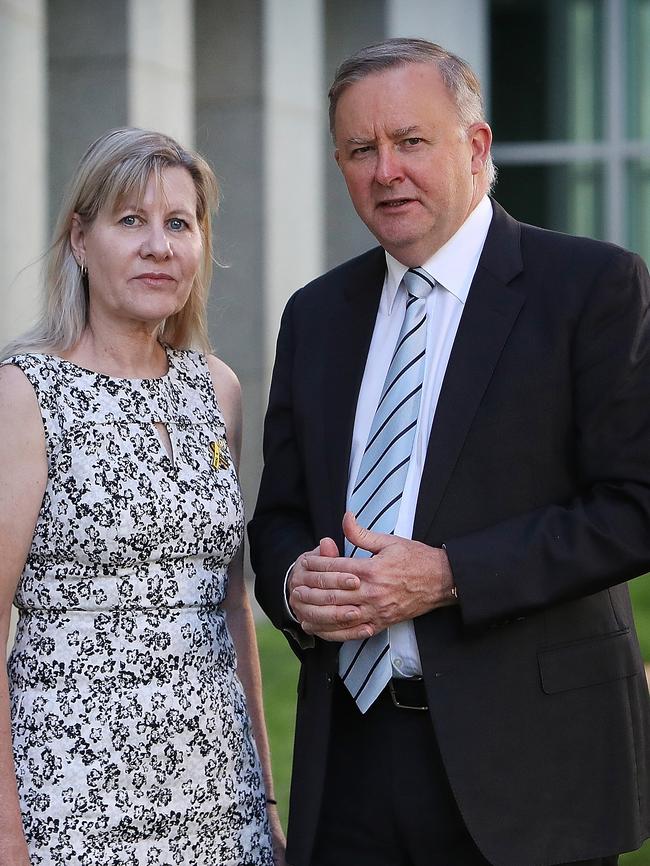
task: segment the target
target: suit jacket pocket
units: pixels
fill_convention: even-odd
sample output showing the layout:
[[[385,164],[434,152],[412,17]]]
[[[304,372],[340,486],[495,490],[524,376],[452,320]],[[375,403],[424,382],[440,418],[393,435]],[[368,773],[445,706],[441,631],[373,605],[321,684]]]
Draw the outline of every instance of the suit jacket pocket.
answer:
[[[635,675],[641,671],[641,665],[635,639],[627,627],[619,630],[590,638],[545,648],[537,652],[543,692],[549,694],[596,685]]]

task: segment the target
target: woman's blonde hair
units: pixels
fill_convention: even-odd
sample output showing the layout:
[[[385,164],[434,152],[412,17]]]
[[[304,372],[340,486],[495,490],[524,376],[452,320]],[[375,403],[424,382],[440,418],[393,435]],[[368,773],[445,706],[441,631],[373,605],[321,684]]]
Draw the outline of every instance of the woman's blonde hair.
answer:
[[[141,199],[151,176],[159,183],[164,168],[184,167],[192,177],[197,195],[197,220],[203,243],[202,261],[185,306],[162,324],[158,338],[172,348],[195,347],[207,352],[210,348],[207,326],[207,300],[212,273],[211,213],[217,208],[219,194],[217,182],[211,168],[201,156],[180,146],[175,140],[161,133],[133,128],[119,128],[104,134],[89,147],[80,162],[64,197],[55,226],[52,242],[45,257],[44,304],[40,318],[35,327],[11,343],[2,353],[4,357],[26,351],[66,351],[78,342],[87,324],[88,310],[88,285],[71,249],[70,234],[74,214],[78,214],[86,226],[92,225],[99,212],[105,209],[112,210],[125,198]]]

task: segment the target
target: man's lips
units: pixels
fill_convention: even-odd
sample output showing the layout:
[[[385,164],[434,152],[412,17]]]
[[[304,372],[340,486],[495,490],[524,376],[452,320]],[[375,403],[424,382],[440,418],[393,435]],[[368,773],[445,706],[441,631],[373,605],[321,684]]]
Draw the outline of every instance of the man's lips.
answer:
[[[409,198],[394,198],[396,199],[383,200],[378,203],[378,207],[389,210],[396,209],[406,206],[416,201],[415,199]]]

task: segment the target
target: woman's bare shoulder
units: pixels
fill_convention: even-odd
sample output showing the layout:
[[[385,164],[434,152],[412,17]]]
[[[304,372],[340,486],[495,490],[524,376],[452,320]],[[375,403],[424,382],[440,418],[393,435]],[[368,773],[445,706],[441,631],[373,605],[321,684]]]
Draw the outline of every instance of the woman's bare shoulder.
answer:
[[[218,403],[224,412],[241,412],[241,387],[238,377],[229,366],[215,355],[208,355],[206,358],[211,375]]]
[[[31,421],[40,422],[40,412],[36,395],[32,385],[23,371],[16,364],[5,364],[0,367],[0,424],[8,420],[7,415],[15,421],[27,422]]]

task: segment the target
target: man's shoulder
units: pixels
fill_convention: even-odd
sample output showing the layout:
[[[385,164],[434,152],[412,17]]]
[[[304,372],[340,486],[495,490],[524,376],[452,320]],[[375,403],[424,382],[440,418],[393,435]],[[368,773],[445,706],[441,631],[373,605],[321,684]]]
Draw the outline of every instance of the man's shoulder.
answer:
[[[336,266],[308,283],[295,294],[306,302],[317,300],[325,295],[331,300],[334,293],[343,293],[373,289],[382,287],[386,267],[385,252],[381,247],[377,246],[351,259]]]
[[[480,262],[481,268],[508,282],[515,277],[519,286],[526,286],[527,290],[540,286],[545,294],[550,294],[553,286],[564,295],[569,287],[576,296],[581,296],[596,280],[625,278],[633,281],[635,285],[648,282],[646,264],[637,254],[610,242],[548,229],[518,221],[507,213],[501,206],[493,202],[494,216]]]
[[[510,215],[493,200],[494,216],[494,225],[497,233],[504,231],[512,232],[513,228],[519,235],[523,256],[535,254],[546,260],[549,255],[573,259],[577,256],[579,260],[585,259],[595,262],[603,262],[620,256],[638,258],[636,254],[614,243],[593,238],[549,229],[517,220]]]

